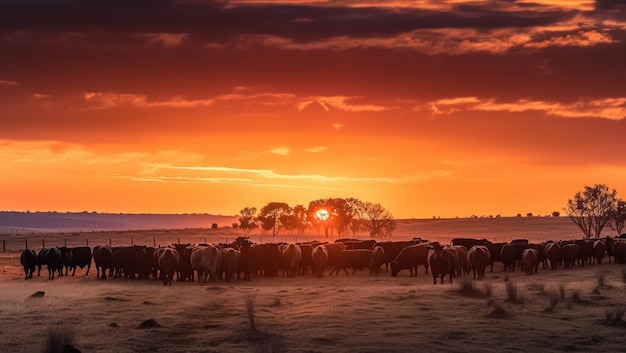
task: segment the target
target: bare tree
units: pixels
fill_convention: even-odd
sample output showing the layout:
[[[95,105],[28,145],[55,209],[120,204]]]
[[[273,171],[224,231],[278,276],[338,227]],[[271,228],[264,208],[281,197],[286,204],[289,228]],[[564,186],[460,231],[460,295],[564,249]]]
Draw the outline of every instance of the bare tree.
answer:
[[[575,194],[574,199],[569,199],[564,211],[570,218],[582,231],[586,239],[592,237],[599,238],[602,230],[610,221],[617,204],[616,190],[611,190],[604,184],[596,184],[592,187],[586,185],[584,190]]]
[[[617,202],[616,207],[613,212],[611,221],[611,229],[616,230],[618,235],[621,235],[624,227],[624,223],[626,223],[626,201],[619,199]]]
[[[374,204],[370,202],[365,203],[363,212],[364,218],[364,223],[369,232],[371,237],[376,238],[387,238],[391,236],[393,231],[396,229],[397,225],[391,213],[378,203]]]
[[[255,220],[255,217],[257,210],[255,207],[246,207],[240,211],[239,224],[239,228],[244,232],[244,236],[248,236],[250,232],[259,226]]]

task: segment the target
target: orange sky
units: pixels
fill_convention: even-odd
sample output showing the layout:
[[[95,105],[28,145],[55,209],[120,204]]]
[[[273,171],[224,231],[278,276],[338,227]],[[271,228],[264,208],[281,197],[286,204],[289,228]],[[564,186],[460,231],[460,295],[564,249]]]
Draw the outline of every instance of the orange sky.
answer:
[[[626,157],[623,146],[626,136],[626,5],[623,0],[569,1],[358,1],[184,1],[162,0],[127,2],[32,1],[9,0],[0,18],[0,210],[237,214],[241,208],[281,201],[293,206],[326,197],[353,197],[383,204],[397,219],[485,215],[546,214],[560,210],[583,186],[604,183],[626,199]]]

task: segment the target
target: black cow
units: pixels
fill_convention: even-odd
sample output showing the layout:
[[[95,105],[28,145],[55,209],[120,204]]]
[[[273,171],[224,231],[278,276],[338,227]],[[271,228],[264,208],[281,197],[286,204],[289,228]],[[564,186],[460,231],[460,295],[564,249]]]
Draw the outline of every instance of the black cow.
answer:
[[[171,245],[177,250],[180,258],[178,267],[176,270],[177,281],[188,281],[193,282],[194,278],[194,271],[191,265],[191,254],[192,250],[191,248],[192,244],[189,243],[185,244],[180,244],[176,243]]]
[[[54,279],[54,274],[57,270],[59,278],[63,275],[63,265],[62,261],[61,250],[55,247],[55,248],[42,248],[38,254],[38,276],[40,275],[41,267],[44,263],[47,267],[49,274],[49,279]]]
[[[491,243],[490,241],[486,239],[464,238],[453,238],[450,242],[452,246],[460,245],[465,247],[468,250],[472,248],[474,246],[481,246],[486,245]]]
[[[511,268],[511,272],[515,270],[515,264],[521,261],[523,252],[528,246],[526,243],[520,242],[515,243],[504,244],[501,250],[500,255],[504,268],[504,272]]]
[[[97,271],[97,277],[102,279],[106,279],[106,270],[109,269],[109,277],[113,277],[112,254],[112,248],[107,245],[96,245],[93,250],[93,258]]]
[[[72,276],[74,276],[77,267],[83,268],[87,266],[87,270],[85,274],[88,276],[92,261],[92,251],[90,247],[86,246],[82,246],[80,247],[75,247],[71,248],[73,256],[73,261],[69,269],[72,270]]]
[[[34,250],[26,249],[21,252],[20,258],[20,262],[24,269],[25,275],[25,279],[29,279],[33,277],[33,274],[38,263],[38,258],[37,254]]]
[[[73,253],[72,249],[69,248],[64,246],[59,248],[61,252],[61,257],[62,265],[65,271],[64,275],[68,276],[68,271],[74,262]]]
[[[122,277],[131,279],[135,279],[139,269],[142,268],[140,264],[150,260],[147,258],[146,247],[144,246],[130,246],[113,249],[111,258],[112,264],[115,270],[115,277]]]

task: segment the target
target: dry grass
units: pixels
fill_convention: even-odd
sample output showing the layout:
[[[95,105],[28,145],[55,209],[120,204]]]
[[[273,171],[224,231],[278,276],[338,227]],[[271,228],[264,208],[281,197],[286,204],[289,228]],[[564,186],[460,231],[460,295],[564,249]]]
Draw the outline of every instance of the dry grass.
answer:
[[[468,275],[464,275],[459,277],[456,282],[458,286],[458,292],[465,296],[472,297],[482,297],[486,294],[476,288],[473,277]]]
[[[493,283],[491,282],[483,282],[483,289],[486,297],[490,297],[492,296],[493,288]]]
[[[550,289],[545,291],[546,297],[548,298],[550,306],[544,311],[553,311],[557,304],[562,300],[562,296],[559,290],[557,289]]]
[[[626,326],[626,322],[623,321],[623,317],[626,312],[626,308],[625,310],[624,307],[616,307],[612,308],[608,308],[604,310],[605,319],[599,323],[610,326]]]
[[[524,297],[523,293],[518,290],[518,288],[517,284],[511,281],[507,281],[505,286],[506,294],[506,302],[515,303],[524,303]]]
[[[47,336],[42,353],[67,353],[78,352],[74,346],[74,339],[75,335],[73,331],[66,327],[63,326],[59,327],[49,327]]]

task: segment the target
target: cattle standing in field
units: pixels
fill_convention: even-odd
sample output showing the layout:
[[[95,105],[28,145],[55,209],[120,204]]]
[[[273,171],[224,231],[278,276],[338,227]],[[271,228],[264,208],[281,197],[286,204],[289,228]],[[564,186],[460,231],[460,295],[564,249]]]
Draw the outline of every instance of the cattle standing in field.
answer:
[[[531,275],[538,272],[539,258],[539,254],[537,250],[532,248],[528,248],[523,251],[522,256],[521,266],[527,275]]]
[[[163,282],[164,286],[169,285],[171,286],[173,280],[174,274],[179,265],[180,261],[180,257],[178,253],[175,249],[171,248],[163,248],[158,257],[158,265],[161,272],[163,278]]]
[[[243,281],[251,281],[251,270],[252,272],[251,263],[250,251],[252,244],[251,240],[250,242],[247,237],[240,237],[235,241],[240,249],[240,269],[243,274]]]
[[[613,252],[615,263],[626,263],[626,241],[615,241]]]
[[[381,246],[374,246],[372,250],[372,273],[376,274],[377,276],[380,272],[380,268],[382,263],[383,263],[385,255],[384,250]]]
[[[300,246],[302,255],[300,265],[300,269],[299,273],[303,275],[307,273],[309,267],[310,269],[311,265],[311,254],[313,249],[313,245],[308,243],[306,244],[297,244]]]
[[[72,250],[73,260],[70,266],[70,270],[72,270],[72,276],[75,276],[76,268],[79,267],[82,269],[87,266],[87,270],[85,274],[88,276],[92,261],[92,251],[90,247],[86,246],[81,247],[74,247],[70,250]]]
[[[329,266],[337,265],[342,257],[343,252],[345,249],[345,244],[341,243],[326,243],[324,245],[328,252],[328,258],[327,265]]]
[[[574,242],[578,247],[578,251],[577,262],[579,266],[583,266],[586,263],[590,264],[593,256],[593,249],[594,241],[590,239],[579,239]]]
[[[141,246],[133,245],[135,246],[121,247],[114,248],[112,251],[111,263],[114,268],[115,277],[121,277],[131,279],[135,279],[143,266],[144,263],[150,261],[145,246]]]
[[[213,282],[218,279],[218,271],[220,270],[222,262],[222,251],[219,247],[212,245],[208,245],[204,246],[197,246],[192,249],[190,261],[192,269],[197,272],[198,281],[200,284],[205,283],[208,281]]]
[[[312,274],[320,277],[324,276],[325,267],[328,261],[328,251],[325,245],[319,245],[314,247],[311,254],[311,262]]]
[[[222,249],[221,262],[221,267],[224,274],[224,278],[226,282],[230,282],[235,273],[239,279],[239,272],[240,254],[239,250],[231,247]]]
[[[606,250],[606,246],[604,241],[602,240],[596,240],[593,245],[593,250],[592,248],[593,256],[593,257],[597,264],[602,264],[603,259],[605,256]]]
[[[399,253],[405,248],[412,245],[416,245],[421,243],[421,241],[387,241],[383,242],[376,243],[384,249],[385,255],[384,262],[386,271],[388,271],[389,266],[391,261],[395,260]]]
[[[542,265],[542,269],[546,269],[547,265],[547,261],[546,250],[544,245],[540,243],[530,243],[529,245],[528,243],[528,248],[534,249],[538,251],[538,260]]]
[[[521,261],[523,251],[527,248],[527,244],[521,241],[516,242],[518,243],[503,244],[500,255],[504,267],[504,271],[510,270],[513,271],[515,270],[515,264]]]
[[[563,266],[565,268],[569,268],[575,265],[578,258],[579,250],[579,246],[574,243],[566,243],[561,246],[561,251]]]
[[[492,243],[486,239],[464,238],[453,238],[450,243],[453,247],[458,245],[463,246],[469,251],[473,246],[481,245],[483,246]]]
[[[607,237],[603,240],[605,241],[606,249],[606,254],[608,258],[608,262],[611,263],[611,257],[614,257],[614,250],[615,242],[615,238],[609,237]]]
[[[38,258],[37,254],[34,250],[26,249],[21,252],[20,258],[20,262],[24,269],[25,279],[31,279],[38,263],[37,257]]]
[[[413,245],[403,248],[393,261],[390,262],[391,272],[391,277],[396,277],[399,272],[404,269],[409,269],[410,273],[410,277],[414,275],[414,268],[415,270],[415,276],[417,276],[418,266],[421,265],[425,267],[425,275],[428,271],[428,255],[429,249],[427,244],[416,244],[418,245]]]
[[[470,268],[471,268],[468,255],[468,250],[463,246],[458,245],[453,247],[457,253],[458,260],[456,272],[456,276],[460,276],[464,274],[467,275],[470,273]]]
[[[367,268],[371,270],[372,264],[372,250],[360,249],[355,249],[351,250],[344,250],[340,259],[333,269],[329,274],[330,276],[334,273],[338,275],[339,270],[345,270],[346,276],[348,273],[347,268],[353,268],[352,275],[354,275],[357,269]]]
[[[302,252],[300,246],[293,244],[287,244],[282,247],[281,251],[283,266],[283,274],[289,277],[295,277],[298,273],[300,268],[300,264],[302,259]]]
[[[479,279],[483,278],[485,274],[485,270],[487,266],[491,261],[491,255],[488,248],[483,245],[476,245],[471,248],[468,252],[468,256],[473,272],[474,279],[478,278]]]
[[[112,257],[112,248],[107,245],[96,245],[93,250],[93,258],[97,271],[97,276],[102,279],[106,279],[106,270],[109,269],[109,277],[113,276]]]
[[[190,260],[191,256],[191,251],[192,245],[189,243],[183,244],[179,244],[177,243],[172,245],[177,251],[180,257],[179,267],[176,270],[177,281],[188,281],[193,282],[194,274],[194,270],[192,269]]]
[[[433,276],[433,283],[436,284],[438,276],[442,285],[443,283],[445,275],[449,275],[450,283],[452,283],[452,278],[457,267],[458,258],[456,250],[449,246],[445,248],[438,244],[434,244],[429,251],[428,256],[428,261],[431,272]]]
[[[552,270],[556,270],[558,268],[559,264],[561,261],[562,251],[561,246],[557,243],[547,243],[545,246],[546,252],[546,256],[550,264],[550,266]]]
[[[487,243],[486,246],[490,252],[491,257],[490,258],[490,272],[493,272],[493,267],[495,262],[502,262],[501,256],[501,252],[502,248],[505,244],[506,243]]]
[[[73,264],[74,260],[73,253],[72,249],[69,248],[64,246],[59,248],[61,252],[61,260],[63,269],[65,270],[64,275],[68,275],[69,270]]]
[[[249,256],[251,271],[253,273],[264,276],[277,276],[280,268],[282,255],[278,244],[274,243],[266,243],[262,244],[255,244],[250,247]]]
[[[44,263],[47,267],[49,275],[48,279],[54,279],[54,274],[56,270],[60,278],[63,274],[63,265],[62,261],[61,252],[59,248],[42,248],[38,254],[38,276],[40,275],[41,267]]]

